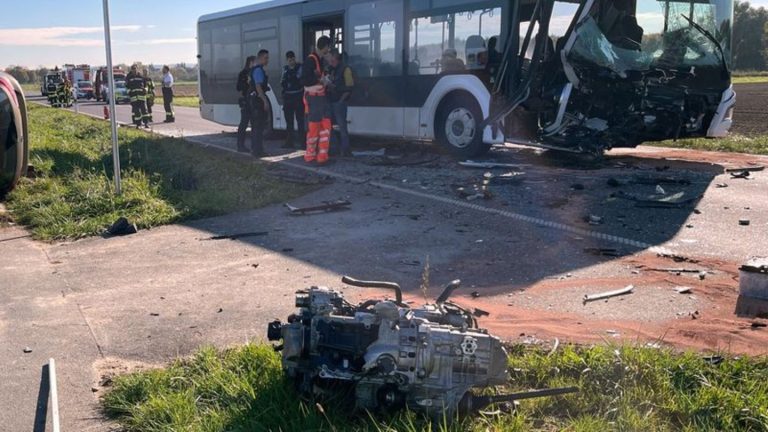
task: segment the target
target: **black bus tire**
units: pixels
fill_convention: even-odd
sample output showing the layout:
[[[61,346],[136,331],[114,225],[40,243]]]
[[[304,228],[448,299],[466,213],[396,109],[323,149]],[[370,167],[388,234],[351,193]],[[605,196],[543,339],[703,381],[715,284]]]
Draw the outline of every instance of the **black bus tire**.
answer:
[[[473,97],[467,94],[455,94],[449,96],[439,104],[435,118],[435,133],[436,141],[445,149],[457,157],[462,158],[476,157],[486,153],[490,149],[490,145],[483,143],[483,134],[479,127],[483,120],[482,112],[479,105]]]

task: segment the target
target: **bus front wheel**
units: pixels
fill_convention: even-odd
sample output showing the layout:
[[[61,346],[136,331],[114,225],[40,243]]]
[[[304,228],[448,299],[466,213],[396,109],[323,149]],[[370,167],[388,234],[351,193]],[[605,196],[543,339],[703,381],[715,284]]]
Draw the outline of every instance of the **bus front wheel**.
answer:
[[[438,108],[435,121],[435,134],[437,142],[446,149],[459,158],[467,158],[479,156],[485,153],[490,149],[490,145],[484,143],[480,125],[483,119],[479,105],[470,95],[453,95],[442,102]]]

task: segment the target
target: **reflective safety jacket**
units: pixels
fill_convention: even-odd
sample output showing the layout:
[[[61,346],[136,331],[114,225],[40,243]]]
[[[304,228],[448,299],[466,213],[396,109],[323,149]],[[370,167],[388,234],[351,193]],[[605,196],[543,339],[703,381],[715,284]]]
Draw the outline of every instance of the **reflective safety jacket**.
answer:
[[[155,97],[155,85],[152,78],[148,76],[145,80],[146,84],[146,90],[147,100],[150,101],[154,101]]]
[[[130,72],[126,78],[126,85],[131,102],[146,101],[147,94],[146,87],[146,81],[144,77],[137,73]]]

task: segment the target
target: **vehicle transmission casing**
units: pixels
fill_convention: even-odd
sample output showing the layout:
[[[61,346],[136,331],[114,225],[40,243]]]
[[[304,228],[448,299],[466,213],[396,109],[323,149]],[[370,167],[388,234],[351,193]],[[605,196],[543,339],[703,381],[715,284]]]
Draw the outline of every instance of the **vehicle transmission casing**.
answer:
[[[290,316],[287,324],[276,321],[269,325],[268,336],[270,340],[282,340],[282,365],[288,376],[294,379],[300,392],[316,396],[337,386],[351,388],[357,408],[372,411],[406,408],[435,416],[451,416],[471,399],[470,389],[507,384],[507,353],[499,339],[478,328],[474,316],[457,305],[438,299],[437,304],[412,309],[398,300],[369,300],[355,307],[345,301],[341,293],[324,287],[313,287],[296,293],[297,313]]]

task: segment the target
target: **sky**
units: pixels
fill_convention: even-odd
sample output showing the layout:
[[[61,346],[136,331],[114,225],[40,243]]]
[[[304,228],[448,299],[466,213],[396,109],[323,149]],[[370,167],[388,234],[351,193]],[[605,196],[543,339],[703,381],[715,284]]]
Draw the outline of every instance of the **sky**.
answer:
[[[82,0],[75,2],[63,2],[59,0],[0,0],[0,69],[14,64],[29,67],[45,66],[50,67],[67,63],[102,65],[106,63],[104,45],[102,0]],[[113,47],[113,59],[115,63],[130,63],[138,61],[145,63],[160,64],[185,62],[193,64],[196,60],[196,22],[201,15],[262,2],[259,0],[110,0]],[[751,5],[768,7],[768,0],[752,0]],[[559,23],[555,17],[552,30],[567,26],[566,21]]]
[[[102,0],[57,1],[51,0],[0,0],[0,69],[14,64],[29,67],[47,66],[51,67],[68,63],[99,65],[106,64],[104,41]],[[183,62],[192,63],[196,62],[196,22],[201,15],[262,2],[258,0],[110,0],[110,13],[112,29],[113,59],[114,63],[129,63],[137,61],[154,64],[177,63]]]

